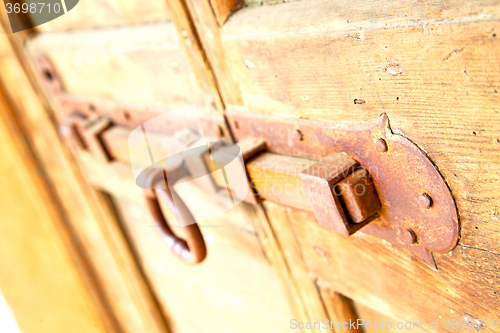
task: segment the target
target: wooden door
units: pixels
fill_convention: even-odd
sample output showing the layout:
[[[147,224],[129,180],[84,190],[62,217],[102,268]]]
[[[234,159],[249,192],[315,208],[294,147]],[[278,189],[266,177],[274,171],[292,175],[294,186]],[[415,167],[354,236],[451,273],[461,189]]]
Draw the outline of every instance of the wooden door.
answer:
[[[476,329],[497,331],[498,284],[497,225],[500,203],[496,183],[499,163],[498,80],[498,3],[485,1],[440,3],[363,1],[359,3],[319,0],[283,2],[194,0],[141,3],[110,1],[95,3],[88,1],[59,19],[37,28],[37,33],[27,37],[19,56],[28,56],[32,65],[25,70],[38,73],[41,64],[53,71],[37,80],[61,125],[73,111],[93,120],[108,117],[115,126],[108,130],[109,124],[98,134],[106,152],[81,149],[69,143],[99,212],[86,215],[91,228],[74,221],[75,229],[90,250],[95,272],[108,293],[102,295],[121,329],[176,332],[243,331],[377,331],[382,330],[459,332]],[[253,205],[244,203],[213,220],[200,223],[209,254],[205,262],[195,267],[186,266],[173,256],[156,231],[142,191],[131,175],[125,140],[131,129],[164,111],[194,104],[203,117],[218,125],[204,134],[220,139],[239,138],[238,131],[246,131],[250,122],[231,122],[236,117],[267,120],[266,132],[278,131],[280,124],[307,119],[342,124],[355,121],[368,122],[386,113],[393,132],[411,140],[433,162],[452,193],[460,221],[460,241],[450,252],[434,253],[435,267],[405,248],[360,230],[349,238],[320,226],[311,209],[302,209],[307,201],[294,205],[257,187],[264,202]],[[250,179],[257,182],[253,167],[262,162],[304,168],[324,156],[311,154],[310,160],[278,149],[272,153],[264,151],[246,164]],[[291,138],[306,147],[314,141],[297,127]],[[205,201],[204,194],[192,186],[186,195]],[[98,7],[107,19],[88,14]],[[106,256],[97,254],[104,247]]]

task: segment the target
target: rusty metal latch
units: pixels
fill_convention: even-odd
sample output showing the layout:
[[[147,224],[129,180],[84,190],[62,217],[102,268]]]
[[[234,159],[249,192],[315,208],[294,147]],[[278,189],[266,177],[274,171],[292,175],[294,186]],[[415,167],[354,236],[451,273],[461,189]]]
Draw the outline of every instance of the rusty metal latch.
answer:
[[[221,115],[199,115],[204,134],[215,140],[229,142],[235,140],[240,147],[248,174],[248,181],[254,194],[243,199],[252,204],[258,204],[262,200],[269,200],[296,208],[314,212],[319,224],[326,228],[347,236],[360,232],[371,234],[408,249],[435,267],[432,252],[444,253],[453,249],[459,240],[459,226],[457,210],[450,190],[436,167],[421,149],[407,138],[392,132],[387,114],[371,121],[354,123],[341,123],[284,117],[264,113],[227,110],[225,118]],[[66,93],[55,69],[47,58],[42,56],[37,61],[41,76],[50,91],[57,99],[66,118],[62,131],[80,147],[87,150],[104,162],[122,158],[121,152],[129,150],[121,148],[126,140],[109,134],[122,125],[121,134],[126,133],[128,128],[134,128],[163,110],[159,109],[150,114],[145,113],[141,107],[100,100],[91,100]],[[225,164],[225,154],[213,147],[211,163]],[[155,129],[161,135],[172,135],[161,125]],[[291,188],[291,193],[285,191],[275,194],[274,187]],[[226,186],[223,180],[214,178],[213,182],[216,187]],[[200,155],[200,165],[207,162]]]
[[[450,190],[436,167],[420,148],[404,136],[392,132],[387,115],[383,114],[378,118],[368,122],[348,123],[279,117],[267,114],[227,111],[227,117],[234,136],[238,141],[249,137],[260,138],[266,142],[266,152],[289,156],[280,158],[281,162],[304,167],[278,172],[271,158],[256,157],[254,162],[250,161],[247,165],[251,179],[256,183],[261,197],[301,209],[312,210],[320,225],[345,235],[351,235],[358,231],[374,235],[407,248],[435,267],[435,263],[431,252],[445,253],[454,248],[459,239],[459,226],[457,210]],[[290,184],[305,191],[298,190],[291,195],[283,194],[276,196],[271,190],[276,183],[286,187]],[[268,174],[267,178],[258,177],[263,172]],[[273,177],[282,179],[273,181]]]

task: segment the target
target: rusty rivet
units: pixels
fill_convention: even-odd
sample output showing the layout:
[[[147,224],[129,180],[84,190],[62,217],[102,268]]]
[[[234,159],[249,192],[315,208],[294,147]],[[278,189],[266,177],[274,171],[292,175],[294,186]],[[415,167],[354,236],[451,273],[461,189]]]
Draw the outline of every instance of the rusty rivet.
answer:
[[[304,135],[302,131],[300,129],[296,129],[293,134],[295,140],[300,141],[304,141]]]
[[[386,152],[388,151],[388,147],[386,142],[383,138],[379,138],[378,140],[377,138],[376,145],[377,149],[381,152]]]
[[[50,81],[54,80],[54,75],[50,72],[52,71],[46,70],[44,70],[43,73],[45,77],[48,81]]]
[[[420,203],[423,208],[427,209],[431,208],[431,207],[433,203],[432,198],[426,193],[422,193],[419,197],[419,199]]]
[[[407,229],[407,230],[409,234],[409,239],[411,240],[411,244],[418,244],[418,237],[414,230],[410,228]]]
[[[124,111],[123,114],[123,115],[125,119],[125,120],[129,121],[131,120],[131,116],[129,112],[128,111]]]

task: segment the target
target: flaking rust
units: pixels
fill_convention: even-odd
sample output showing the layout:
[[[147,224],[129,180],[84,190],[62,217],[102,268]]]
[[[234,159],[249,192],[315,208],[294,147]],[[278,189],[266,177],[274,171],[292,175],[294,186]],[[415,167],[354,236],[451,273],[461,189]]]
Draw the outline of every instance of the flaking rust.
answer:
[[[359,231],[379,237],[408,249],[436,268],[432,252],[443,253],[450,251],[456,246],[459,238],[459,224],[456,206],[450,190],[438,170],[422,150],[405,136],[393,133],[390,127],[388,116],[384,114],[372,121],[353,123],[338,123],[327,121],[279,117],[268,114],[232,111],[228,110],[228,118],[230,125],[238,122],[239,126],[232,126],[233,133],[237,141],[251,137],[264,139],[268,152],[320,160],[333,153],[346,152],[370,173],[377,193],[380,199],[381,207],[372,220]],[[290,140],[290,133],[295,133],[298,128],[301,133],[301,140]]]

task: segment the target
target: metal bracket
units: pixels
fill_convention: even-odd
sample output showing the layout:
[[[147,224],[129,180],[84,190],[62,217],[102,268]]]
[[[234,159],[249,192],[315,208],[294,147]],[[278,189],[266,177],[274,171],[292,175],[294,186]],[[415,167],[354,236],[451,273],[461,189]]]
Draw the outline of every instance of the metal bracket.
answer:
[[[360,232],[371,234],[407,248],[435,267],[435,262],[430,252],[444,253],[454,248],[459,238],[459,226],[457,210],[451,192],[443,178],[432,162],[419,147],[405,137],[392,132],[387,115],[383,114],[378,118],[369,122],[349,123],[278,117],[269,114],[234,111],[229,110],[227,118],[237,141],[251,137],[264,139],[268,151],[274,153],[319,160],[323,164],[328,161],[330,155],[344,152],[369,172],[381,206],[377,213],[369,218],[369,223],[360,223],[363,227]],[[311,193],[311,185],[316,182],[316,187],[325,185],[318,185],[322,181],[330,185],[338,181],[333,174],[323,179],[309,169],[302,172],[301,179],[309,189],[309,200],[320,223],[343,234],[352,234],[357,226],[341,225],[338,221],[346,221],[338,209],[342,205],[334,201],[339,199],[329,191],[321,194]],[[346,156],[345,161],[339,161],[343,169],[356,166]]]
[[[291,186],[306,186],[308,195],[293,198],[285,196],[276,200],[283,204],[287,199],[291,207],[313,210],[321,225],[346,235],[351,235],[358,231],[376,236],[407,248],[431,264],[435,265],[431,252],[443,253],[452,250],[459,239],[459,226],[457,210],[451,192],[440,173],[421,149],[407,138],[391,131],[388,117],[384,114],[374,121],[355,123],[340,123],[283,117],[263,113],[226,110],[226,119],[221,115],[199,115],[204,134],[212,139],[230,142],[234,139],[242,146],[244,142],[251,142],[242,151],[247,168],[253,159],[263,151],[302,158],[318,160],[317,164],[306,163],[308,167],[290,176],[298,183]],[[71,114],[65,130],[81,147],[90,149],[106,161],[110,158],[102,134],[113,124],[134,128],[148,120],[169,110],[162,108],[145,108],[140,106],[75,96],[66,93],[57,73],[47,57],[42,56],[37,59],[37,66],[50,91],[55,95],[60,104],[61,119]],[[164,129],[172,127],[159,124],[153,131],[166,135],[174,135]],[[356,194],[356,188],[360,184],[368,190],[361,195]],[[249,197],[250,202],[257,203],[263,198]],[[176,128],[183,128],[183,121],[179,118]],[[224,159],[223,154],[211,154],[217,159],[219,155]],[[322,166],[326,170],[324,174],[318,171]],[[255,183],[250,173],[249,183]],[[110,118],[98,118],[106,115]]]

